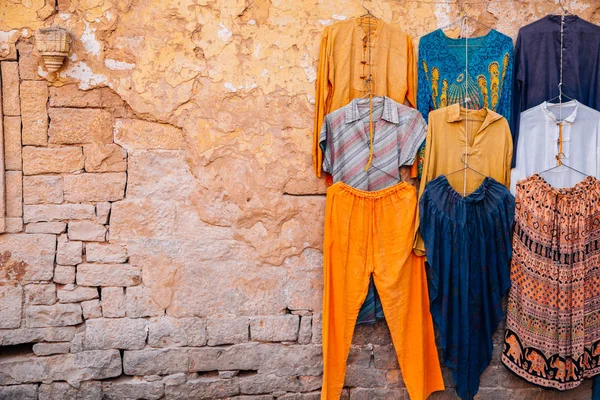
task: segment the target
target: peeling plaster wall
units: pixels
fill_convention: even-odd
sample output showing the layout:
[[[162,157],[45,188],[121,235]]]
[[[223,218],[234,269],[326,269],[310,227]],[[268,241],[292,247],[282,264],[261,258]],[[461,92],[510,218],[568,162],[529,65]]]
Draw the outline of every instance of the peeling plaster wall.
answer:
[[[186,398],[202,392],[206,397],[246,395],[258,399],[318,399],[320,364],[320,316],[322,289],[322,248],[325,182],[314,177],[311,156],[314,92],[319,41],[323,27],[363,13],[359,0],[213,0],[178,1],[118,0],[0,0],[0,58],[20,65],[21,104],[29,104],[30,82],[47,82],[49,93],[35,95],[48,100],[48,142],[25,143],[28,114],[3,115],[23,120],[23,174],[43,177],[22,179],[23,186],[16,196],[26,198],[20,222],[0,238],[0,269],[42,262],[16,249],[25,243],[31,252],[65,251],[80,254],[66,264],[39,254],[54,270],[34,280],[6,275],[1,285],[15,287],[4,297],[17,303],[24,290],[55,291],[58,297],[85,300],[63,302],[81,304],[79,311],[63,307],[44,317],[26,297],[12,325],[0,330],[0,339],[16,335],[23,338],[9,344],[68,342],[67,352],[90,362],[85,369],[70,358],[53,361],[68,366],[69,383],[87,381],[85,390],[125,398],[125,391],[142,386],[157,398]],[[395,398],[406,395],[384,323],[357,328],[344,396],[354,399]],[[415,39],[460,17],[458,6],[388,0],[365,2],[375,15],[401,27]],[[557,9],[556,1],[519,1],[466,5],[467,12],[515,39],[519,28]],[[495,360],[482,379],[481,398],[589,398],[590,384],[566,395],[541,391],[509,375],[499,363],[499,348],[496,344]],[[73,34],[72,53],[57,74],[47,74],[32,44],[35,29],[52,25],[64,26]],[[63,378],[39,374],[34,370],[27,379],[0,380],[0,396],[13,390],[32,394],[32,398],[59,398],[74,387],[61,387]],[[570,0],[569,10],[594,23],[600,23],[600,0]],[[98,179],[119,194],[113,198],[94,198],[93,177],[80,179],[81,172],[103,174]],[[38,145],[68,159],[55,170],[44,171]],[[52,332],[22,331],[39,320],[57,319]],[[51,363],[50,357],[41,356],[55,347],[20,356],[32,363]],[[94,268],[118,264],[119,277],[94,276]],[[91,374],[86,370],[102,357],[91,351],[102,351],[107,373]],[[226,346],[236,362],[211,355],[214,346]],[[0,365],[13,372],[16,359],[3,355],[0,346]],[[106,229],[101,245],[111,245],[98,257],[98,223]],[[65,292],[83,293],[92,286],[98,295],[78,297]],[[182,330],[197,332],[200,337],[175,338]],[[87,136],[79,141],[61,138],[61,133]],[[101,339],[108,325],[120,335]],[[449,378],[450,389],[437,398],[454,398]],[[55,204],[70,205],[59,216]],[[87,139],[89,120],[98,121]],[[43,181],[41,193],[28,193]],[[31,238],[40,229],[50,236]],[[88,207],[92,207],[89,217],[79,217]],[[62,326],[76,331],[53,332]],[[125,350],[123,355],[111,353],[115,348]],[[14,65],[2,64],[3,73]]]

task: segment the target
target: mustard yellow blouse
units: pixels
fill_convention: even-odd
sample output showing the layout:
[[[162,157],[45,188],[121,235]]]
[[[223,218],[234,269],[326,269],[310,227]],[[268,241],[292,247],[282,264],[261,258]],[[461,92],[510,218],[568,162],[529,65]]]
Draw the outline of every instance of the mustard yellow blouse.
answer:
[[[361,97],[369,93],[365,80],[372,74],[372,84],[373,96],[386,96],[399,103],[404,103],[405,99],[415,108],[416,102],[416,61],[414,57],[412,39],[398,28],[390,25],[381,20],[357,17],[326,27],[322,37],[316,86],[313,149],[313,159],[316,175],[320,178],[322,167],[322,154],[319,144],[319,135],[325,115],[346,105],[355,98]],[[371,35],[369,41],[368,31]],[[371,54],[369,58],[369,47]]]

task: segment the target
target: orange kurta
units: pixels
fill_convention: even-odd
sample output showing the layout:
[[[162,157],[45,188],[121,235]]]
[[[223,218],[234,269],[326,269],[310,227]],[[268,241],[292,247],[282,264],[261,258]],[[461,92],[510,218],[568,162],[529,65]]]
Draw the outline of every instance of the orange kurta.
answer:
[[[356,320],[361,306],[367,294],[371,274],[378,290],[406,387],[412,400],[425,400],[431,392],[445,389],[443,381],[435,342],[432,318],[429,309],[429,297],[423,257],[415,255],[412,250],[412,239],[414,234],[417,202],[416,189],[405,181],[389,188],[373,192],[368,192],[353,188],[340,181],[328,188],[325,221],[323,331],[324,374],[321,400],[338,400],[343,387],[347,360],[350,349]]]
[[[319,147],[319,135],[325,115],[346,105],[353,99],[368,94],[368,88],[364,81],[372,74],[371,86],[374,96],[386,96],[399,103],[404,103],[406,99],[414,108],[416,104],[416,68],[412,40],[407,34],[379,19],[363,19],[359,17],[347,20],[325,28],[321,43],[316,88],[313,151],[313,158],[316,176],[321,177],[322,161],[322,153]],[[369,22],[371,35],[369,41],[367,36]],[[369,47],[371,53],[369,58]]]

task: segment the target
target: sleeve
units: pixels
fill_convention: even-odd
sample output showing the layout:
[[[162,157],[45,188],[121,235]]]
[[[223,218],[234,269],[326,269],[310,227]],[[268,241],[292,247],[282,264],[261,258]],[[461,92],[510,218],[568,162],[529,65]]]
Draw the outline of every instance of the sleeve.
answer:
[[[315,171],[317,177],[321,177],[322,161],[322,153],[319,145],[320,137],[320,132],[324,118],[328,111],[331,93],[333,92],[333,77],[331,72],[329,42],[328,28],[325,28],[322,38],[320,48],[316,85],[315,102],[314,128],[313,141],[313,160]]]
[[[327,173],[332,174],[333,170],[333,136],[331,131],[329,122],[326,117],[323,122],[322,127],[320,133],[320,139],[319,143],[323,158],[322,163],[322,170]]]
[[[425,146],[425,152],[423,172],[418,193],[418,197],[419,203],[425,187],[431,178],[431,167],[434,160],[432,160],[430,155],[432,146]],[[424,243],[419,231],[420,217],[419,207],[417,207],[417,214],[415,226],[415,237],[413,247],[414,253],[418,255],[425,255],[425,248]],[[430,122],[427,129],[426,142],[432,144],[433,130],[432,125]]]
[[[511,119],[510,117],[513,148],[517,148],[518,142],[520,119],[520,114],[523,108],[524,84],[524,73],[522,47],[522,40],[521,31],[519,33],[515,47],[513,63],[513,91],[512,96]],[[516,153],[514,151],[511,166],[514,167],[516,161],[514,156]]]
[[[414,46],[411,37],[408,35],[406,35],[407,39],[407,81],[407,91],[406,98],[412,107],[416,109],[417,101],[417,76],[416,65],[417,61],[415,57],[414,50]]]
[[[404,143],[403,148],[399,152],[399,161],[398,166],[400,167],[406,165],[413,165],[420,147],[425,139],[427,132],[427,125],[422,116],[418,111],[414,110],[409,121],[407,123],[403,133],[404,139],[400,142]]]

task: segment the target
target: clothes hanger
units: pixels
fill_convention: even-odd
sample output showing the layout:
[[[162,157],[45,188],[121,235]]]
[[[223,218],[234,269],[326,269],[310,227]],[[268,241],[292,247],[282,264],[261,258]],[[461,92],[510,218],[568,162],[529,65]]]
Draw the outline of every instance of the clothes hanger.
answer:
[[[494,28],[490,26],[479,21],[479,20],[468,15],[462,3],[459,3],[459,12],[463,14],[462,17],[459,18],[444,26],[439,28],[439,29],[443,31],[457,24],[457,23],[461,23],[461,30],[458,37],[467,37],[466,31],[464,36],[462,31],[467,29],[467,22],[468,21],[486,28],[492,31]],[[462,47],[465,45],[448,45],[455,48],[457,46]],[[481,47],[484,45],[469,45],[472,47]]]
[[[557,160],[557,165],[553,167],[547,169],[541,172],[539,172],[539,176],[543,174],[561,167],[565,167],[582,175],[586,177],[590,176],[589,175],[562,162],[561,158],[563,158],[559,155],[565,156],[563,152],[556,156]]]
[[[362,8],[367,12],[359,17],[360,18],[367,18],[380,19],[374,15],[365,5],[365,1],[363,0],[362,1]]]
[[[463,197],[468,195],[472,193],[471,192],[467,192],[466,189],[466,171],[469,170],[476,173],[484,178],[487,178],[487,175],[484,174],[469,166],[465,159],[465,157],[469,154],[464,152],[461,156],[461,161],[464,165],[463,167],[457,170],[447,174],[445,174],[446,177],[462,172],[465,174],[464,181],[464,187],[462,193]]]
[[[550,13],[550,15],[556,15],[556,12],[559,11],[562,13],[559,15],[565,15],[563,16],[570,15],[574,15],[567,9],[569,8],[562,4],[564,3],[561,1],[563,0],[559,0],[559,3],[560,7],[559,7]]]

